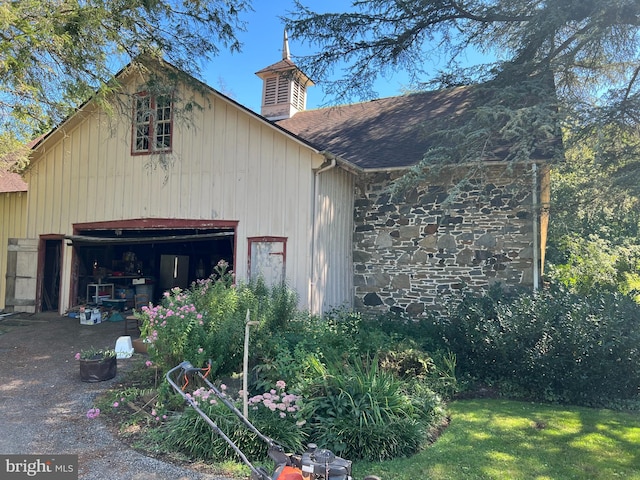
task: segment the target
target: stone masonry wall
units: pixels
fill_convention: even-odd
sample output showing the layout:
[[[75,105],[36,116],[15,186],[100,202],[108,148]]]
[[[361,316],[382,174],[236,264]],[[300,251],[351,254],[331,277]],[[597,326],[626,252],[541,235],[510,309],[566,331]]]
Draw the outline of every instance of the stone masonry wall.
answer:
[[[524,188],[530,178],[525,171],[505,173],[504,168],[484,173],[482,181],[472,179],[462,187],[455,173],[439,177],[439,181],[407,193],[402,202],[392,197],[389,187],[399,173],[379,173],[362,175],[357,186],[355,206],[354,256],[354,306],[361,311],[391,311],[417,317],[429,310],[436,309],[454,292],[464,288],[485,289],[497,281],[504,285],[532,284],[533,244],[532,203],[531,188]],[[453,200],[449,195],[455,187],[459,190]]]

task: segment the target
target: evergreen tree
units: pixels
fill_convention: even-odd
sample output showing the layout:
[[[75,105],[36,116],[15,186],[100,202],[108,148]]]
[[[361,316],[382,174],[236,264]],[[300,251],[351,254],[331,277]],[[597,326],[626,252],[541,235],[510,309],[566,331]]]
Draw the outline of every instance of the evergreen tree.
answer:
[[[219,52],[222,47],[239,51],[240,43],[235,35],[245,27],[239,16],[250,8],[250,0],[54,0],[18,0],[0,2],[0,159],[15,149],[16,141],[26,141],[57,124],[82,102],[92,96],[99,101],[110,101],[109,93],[118,87],[113,81],[114,73],[129,62],[143,58],[163,59],[190,74],[198,74],[200,62]]]
[[[353,2],[350,11],[333,13],[317,13],[307,8],[299,0],[287,21],[290,34],[315,46],[319,52],[299,60],[299,64],[309,76],[319,82],[325,81],[325,88],[338,100],[375,97],[374,82],[379,76],[398,70],[411,72],[414,88],[423,88],[427,85],[442,87],[495,80],[497,88],[492,96],[495,100],[483,108],[508,106],[508,98],[528,79],[546,73],[552,76],[558,98],[549,99],[549,108],[556,110],[556,119],[546,115],[533,123],[540,129],[540,120],[560,125],[570,132],[570,142],[591,138],[606,126],[608,134],[597,147],[597,162],[619,162],[624,155],[625,173],[632,167],[627,160],[638,158],[637,126],[640,115],[640,2],[632,0],[369,0]],[[464,66],[465,55],[480,53],[491,62],[470,66]],[[335,68],[346,63],[341,77],[327,82]],[[445,59],[445,65],[440,71],[433,71],[431,66]],[[493,132],[504,131],[504,123],[498,122]],[[459,139],[464,142],[469,133],[460,131]],[[473,131],[480,132],[487,124],[480,124]],[[549,132],[555,128],[553,124],[547,124]],[[518,112],[509,113],[513,119]],[[513,130],[504,137],[507,141]]]

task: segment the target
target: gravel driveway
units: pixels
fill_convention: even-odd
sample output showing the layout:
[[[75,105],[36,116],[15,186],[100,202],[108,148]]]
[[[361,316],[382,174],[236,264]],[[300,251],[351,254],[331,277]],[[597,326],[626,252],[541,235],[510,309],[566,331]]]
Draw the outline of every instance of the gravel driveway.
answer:
[[[118,440],[99,419],[87,419],[86,414],[96,396],[118,380],[120,374],[113,380],[96,383],[80,382],[78,363],[73,356],[80,350],[93,345],[97,347],[114,346],[117,338],[123,334],[124,322],[106,322],[93,326],[81,325],[76,319],[49,314],[0,316],[0,454],[78,454],[78,466],[79,480],[179,480],[196,479],[211,480],[221,478],[209,474],[205,474],[147,457],[137,452]],[[126,371],[128,359],[119,359],[118,372]]]

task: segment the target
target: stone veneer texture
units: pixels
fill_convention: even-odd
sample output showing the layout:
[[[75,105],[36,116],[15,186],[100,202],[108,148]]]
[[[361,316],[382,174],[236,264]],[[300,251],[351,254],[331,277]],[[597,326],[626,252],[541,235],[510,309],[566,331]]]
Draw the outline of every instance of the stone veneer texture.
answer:
[[[354,306],[361,311],[391,311],[415,317],[440,306],[455,292],[468,288],[482,291],[497,282],[507,286],[532,284],[533,245],[532,198],[530,185],[526,188],[526,171],[505,173],[504,167],[483,173],[483,180],[470,180],[462,186],[454,175],[439,176],[439,181],[407,193],[402,200],[393,198],[389,187],[400,174],[385,172],[364,175],[359,179],[355,204],[354,259]],[[450,195],[456,189],[456,195]]]

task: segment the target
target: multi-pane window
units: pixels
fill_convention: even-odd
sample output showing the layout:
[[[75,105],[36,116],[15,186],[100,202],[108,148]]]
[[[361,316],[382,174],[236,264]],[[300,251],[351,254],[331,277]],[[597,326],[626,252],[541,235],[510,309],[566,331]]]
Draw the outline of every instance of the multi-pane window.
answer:
[[[135,106],[133,132],[132,153],[139,154],[145,154],[171,151],[172,145],[172,101],[171,96],[167,95],[159,96],[152,96],[144,94],[136,95]]]

